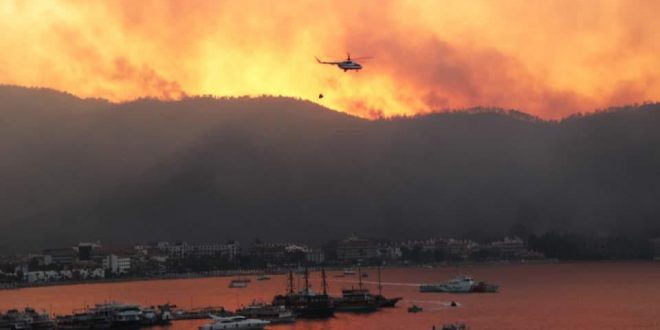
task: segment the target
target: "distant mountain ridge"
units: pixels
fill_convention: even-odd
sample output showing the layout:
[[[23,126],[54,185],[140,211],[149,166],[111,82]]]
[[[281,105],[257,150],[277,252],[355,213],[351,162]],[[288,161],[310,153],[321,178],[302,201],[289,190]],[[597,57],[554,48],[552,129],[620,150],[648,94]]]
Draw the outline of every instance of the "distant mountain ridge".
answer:
[[[96,99],[82,99],[52,90],[2,86],[0,90],[0,222],[0,250],[36,249],[84,240],[119,242],[158,240],[218,241],[232,238],[313,241],[342,237],[351,234],[398,239],[433,236],[494,236],[506,234],[513,225],[521,224],[535,233],[550,230],[585,232],[605,235],[623,230],[649,236],[660,228],[660,205],[656,201],[660,191],[660,104],[646,104],[548,122],[519,112],[487,109],[370,121],[337,112],[307,101],[275,97],[214,99],[206,96],[170,102],[147,100],[118,104]]]

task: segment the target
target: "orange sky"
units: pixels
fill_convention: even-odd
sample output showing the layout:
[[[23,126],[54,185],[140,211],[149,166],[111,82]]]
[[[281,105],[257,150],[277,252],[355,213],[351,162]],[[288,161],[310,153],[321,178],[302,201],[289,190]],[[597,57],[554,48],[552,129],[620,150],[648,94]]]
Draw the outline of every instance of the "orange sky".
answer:
[[[171,99],[187,94],[248,95],[275,94],[316,100],[319,93],[326,95],[319,103],[338,110],[369,117],[419,113],[445,109],[478,106],[513,108],[548,119],[614,105],[660,99],[660,0],[560,0],[538,1],[521,0],[339,1],[170,1],[4,0],[0,2],[0,83],[50,87],[86,97],[100,97],[121,101],[147,96]],[[316,64],[314,57],[341,58],[347,50],[356,56],[375,56],[362,63],[366,68],[358,74]]]

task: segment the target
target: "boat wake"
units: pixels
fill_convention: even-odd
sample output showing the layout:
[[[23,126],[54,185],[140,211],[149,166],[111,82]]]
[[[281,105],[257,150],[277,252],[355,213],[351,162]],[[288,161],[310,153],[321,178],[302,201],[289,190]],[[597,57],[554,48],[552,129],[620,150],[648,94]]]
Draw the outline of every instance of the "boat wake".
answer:
[[[401,286],[418,287],[422,284],[418,283],[407,283],[387,282],[381,282],[380,285],[385,286]],[[328,282],[347,283],[352,283],[359,284],[359,281],[353,280],[328,280]],[[362,281],[362,284],[367,284],[376,285],[380,284],[376,281]]]

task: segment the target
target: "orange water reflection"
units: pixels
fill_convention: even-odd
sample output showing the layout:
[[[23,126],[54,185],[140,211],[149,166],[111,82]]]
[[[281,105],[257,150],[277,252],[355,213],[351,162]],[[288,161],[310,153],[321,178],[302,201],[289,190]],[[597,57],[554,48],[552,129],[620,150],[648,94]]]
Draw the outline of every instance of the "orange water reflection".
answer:
[[[270,326],[275,329],[307,329],[311,330],[334,329],[431,329],[432,325],[458,321],[466,323],[475,329],[655,329],[660,320],[660,263],[598,263],[594,264],[516,265],[450,267],[431,269],[411,268],[383,269],[384,294],[388,296],[401,296],[405,298],[398,307],[369,315],[339,314],[329,321],[299,321],[292,325]],[[91,303],[113,300],[148,305],[169,302],[185,308],[192,306],[220,305],[233,309],[252,300],[270,300],[274,294],[285,290],[285,276],[273,276],[271,281],[252,281],[247,289],[228,289],[229,278],[213,278],[182,280],[165,280],[48,287],[0,291],[0,310],[28,306],[50,310],[54,313],[65,313]],[[470,274],[479,279],[495,282],[501,285],[501,292],[497,294],[453,295],[438,293],[419,293],[412,284],[429,281],[442,281],[458,274]],[[337,295],[342,287],[349,287],[351,278],[337,278],[330,272],[330,291]],[[207,320],[176,322],[167,329],[195,329]],[[410,315],[405,309],[413,302],[423,306],[424,312]],[[458,308],[446,308],[443,303],[455,299],[463,305]],[[314,273],[313,284],[319,288],[318,273]],[[375,270],[367,270],[371,275],[368,280],[375,281]],[[375,291],[375,284],[368,284]]]

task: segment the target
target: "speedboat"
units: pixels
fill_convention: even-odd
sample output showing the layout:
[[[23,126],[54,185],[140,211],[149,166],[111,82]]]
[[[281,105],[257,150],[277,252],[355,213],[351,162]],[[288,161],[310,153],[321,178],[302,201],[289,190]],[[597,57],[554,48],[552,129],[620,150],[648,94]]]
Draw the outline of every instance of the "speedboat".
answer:
[[[419,306],[413,304],[412,306],[408,308],[408,312],[411,313],[415,313],[423,311],[423,308]]]
[[[248,282],[238,279],[233,279],[235,280],[231,280],[229,284],[229,288],[246,288]]]
[[[250,319],[243,316],[238,316],[222,317],[211,315],[213,322],[199,327],[199,330],[221,330],[225,329],[244,330],[261,330],[271,322],[255,319]]]

